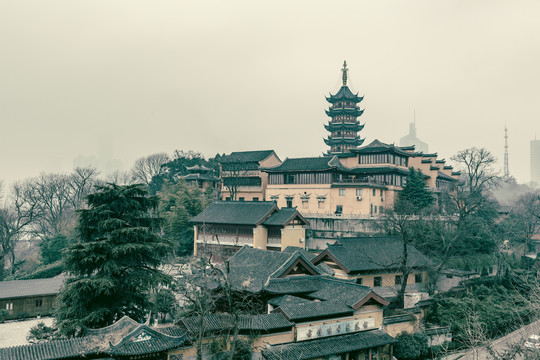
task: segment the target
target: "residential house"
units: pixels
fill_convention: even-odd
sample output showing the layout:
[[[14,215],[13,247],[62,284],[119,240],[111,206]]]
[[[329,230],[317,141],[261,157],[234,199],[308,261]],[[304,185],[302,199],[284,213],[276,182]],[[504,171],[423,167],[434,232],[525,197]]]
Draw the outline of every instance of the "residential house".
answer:
[[[64,276],[60,275],[54,278],[42,279],[5,281],[0,282],[0,310],[6,310],[7,312],[5,319],[9,320],[21,318],[50,315],[54,308],[56,298],[64,282]]]
[[[401,266],[403,255],[403,244],[399,239],[390,237],[365,237],[361,238],[343,238],[330,245],[311,261],[316,265],[325,263],[334,270],[336,277],[355,281],[356,283],[368,286],[372,288],[377,288],[377,292],[386,296],[392,297],[392,290],[401,285],[403,280],[403,274],[401,270]],[[428,279],[428,269],[433,265],[432,261],[421,253],[413,245],[407,245],[407,266],[409,274],[407,281],[408,290],[412,292],[422,290]]]
[[[280,251],[289,246],[305,248],[305,232],[308,222],[295,208],[285,208],[279,209],[275,202],[239,202],[228,201],[213,203],[190,221],[194,224],[194,243],[195,255],[204,256],[212,255],[214,260],[218,262],[230,257],[244,245],[248,245],[255,248]]]
[[[262,151],[255,151],[233,152],[229,155],[224,157],[220,160],[222,187],[221,199],[231,201],[262,201],[266,200],[265,196],[266,188],[268,182],[266,174],[260,171],[260,168],[276,166],[282,162],[273,150],[264,150]]]

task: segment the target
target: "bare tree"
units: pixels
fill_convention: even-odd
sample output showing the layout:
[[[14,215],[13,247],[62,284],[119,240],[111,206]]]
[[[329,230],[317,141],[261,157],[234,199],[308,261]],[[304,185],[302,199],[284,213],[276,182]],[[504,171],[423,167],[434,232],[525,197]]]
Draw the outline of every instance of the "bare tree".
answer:
[[[118,170],[108,175],[105,180],[106,183],[111,183],[119,185],[130,185],[134,183],[132,173],[129,171],[118,171]]]
[[[39,210],[37,202],[30,201],[23,196],[22,188],[20,184],[14,184],[11,193],[0,207],[0,279],[2,279],[7,259],[8,260],[10,273],[14,272],[15,256],[15,246],[18,240],[30,232],[32,223]]]
[[[136,160],[134,165],[131,171],[133,177],[136,182],[140,182],[145,184],[149,187],[152,178],[160,173],[162,165],[170,161],[169,156],[165,153],[155,153],[157,154],[150,155],[146,157],[142,157]]]
[[[73,170],[75,171],[70,175],[70,180],[69,184],[71,192],[70,197],[71,203],[74,209],[78,209],[82,206],[85,200],[86,196],[93,192],[94,186],[101,183],[98,179],[100,173],[97,169],[92,167],[88,167],[84,168],[79,167]]]

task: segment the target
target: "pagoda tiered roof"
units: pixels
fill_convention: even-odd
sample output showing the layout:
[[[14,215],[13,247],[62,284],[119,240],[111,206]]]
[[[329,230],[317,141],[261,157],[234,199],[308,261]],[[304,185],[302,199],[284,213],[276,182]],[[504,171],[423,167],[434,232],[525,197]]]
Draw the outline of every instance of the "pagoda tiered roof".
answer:
[[[351,101],[358,103],[362,101],[364,97],[363,96],[359,97],[357,92],[357,94],[352,93],[348,86],[344,85],[343,85],[338,92],[334,95],[330,94],[330,96],[325,98],[330,103],[334,103],[340,101],[346,100]]]
[[[387,144],[380,141],[376,139],[369,144],[363,147],[355,149],[350,149],[351,152],[361,154],[383,153],[388,152],[392,152],[400,155],[409,157],[414,156],[418,156],[419,154],[414,152],[406,151],[402,148],[393,144]]]
[[[361,124],[357,121],[353,123],[347,123],[343,122],[339,123],[335,123],[329,122],[326,126],[326,123],[324,126],[326,130],[331,132],[337,130],[345,130],[360,131],[364,128],[365,124]]]
[[[330,108],[326,110],[325,111],[328,116],[332,117],[340,115],[351,115],[357,117],[361,116],[363,114],[364,110],[365,109],[360,109],[359,107],[349,108],[344,107],[340,108]]]
[[[341,144],[350,144],[355,146],[359,146],[363,143],[364,139],[362,139],[358,136],[352,138],[348,138],[343,136],[344,137],[339,137],[333,138],[335,137],[330,137],[324,140],[325,143],[330,146]]]

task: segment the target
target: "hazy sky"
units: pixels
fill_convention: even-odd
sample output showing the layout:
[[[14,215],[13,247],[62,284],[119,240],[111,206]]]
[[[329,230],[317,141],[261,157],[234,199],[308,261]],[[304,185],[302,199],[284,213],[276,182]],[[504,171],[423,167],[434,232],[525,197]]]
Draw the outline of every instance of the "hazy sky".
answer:
[[[393,1],[195,1],[0,0],[0,178],[8,182],[46,172],[69,171],[77,155],[98,156],[102,145],[107,144],[127,169],[136,158],[158,152],[172,153],[175,149],[199,151],[206,155],[242,150],[274,149],[281,158],[319,155],[328,149],[323,142],[326,102],[323,95],[338,90],[343,60],[348,60],[352,88],[365,96],[362,134],[367,143],[375,139],[397,143],[406,133],[416,108],[417,135],[442,157],[449,158],[459,150],[473,146],[486,147],[496,155],[502,168],[505,124],[509,129],[510,171],[519,181],[529,181],[529,143],[540,130],[540,1],[455,0]]]

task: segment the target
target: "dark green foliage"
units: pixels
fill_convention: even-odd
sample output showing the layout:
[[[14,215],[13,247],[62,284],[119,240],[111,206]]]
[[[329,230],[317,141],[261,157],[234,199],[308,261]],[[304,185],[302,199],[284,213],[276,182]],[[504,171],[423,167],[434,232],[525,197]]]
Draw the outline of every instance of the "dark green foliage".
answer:
[[[428,340],[426,335],[421,333],[416,333],[410,334],[403,332],[396,337],[397,342],[394,347],[394,355],[400,360],[413,360],[422,358],[428,354]]]
[[[403,190],[399,192],[399,196],[396,205],[396,212],[413,213],[418,213],[432,205],[434,201],[434,197],[427,187],[422,172],[411,167]]]
[[[144,186],[139,184],[123,186],[109,184],[98,188],[96,192],[87,197],[89,208],[79,211],[78,240],[67,249],[64,261],[65,270],[71,275],[59,296],[59,304],[56,311],[57,324],[62,334],[73,336],[86,327],[93,328],[107,326],[126,314],[137,321],[142,321],[150,308],[150,288],[163,283],[168,283],[170,278],[159,271],[158,267],[171,250],[170,243],[158,236],[160,220],[152,214],[157,205],[157,197],[148,197]]]
[[[438,295],[434,297],[432,305],[426,317],[428,321],[451,327],[454,334],[454,341],[466,344],[470,341],[471,318],[477,323],[475,328],[482,329],[482,334],[486,339],[490,339],[501,336],[531,321],[535,315],[529,303],[529,298],[534,290],[530,283],[537,284],[537,280],[523,281],[522,277],[513,275],[500,279],[495,277],[487,278],[478,278],[469,280],[464,283],[465,288],[461,290]]]
[[[186,152],[177,150],[174,155],[174,159],[171,161],[162,165],[162,171],[157,175],[153,177],[149,187],[152,194],[154,194],[161,190],[165,183],[175,183],[183,176],[188,174],[187,167],[191,167],[197,165],[213,169],[214,175],[216,178],[219,174],[219,162],[222,156],[218,154],[214,157],[207,160],[202,154],[191,150]]]
[[[38,279],[51,278],[57,276],[63,272],[63,262],[59,260],[57,262],[40,267],[30,274],[23,276],[18,279],[24,280],[31,279]]]
[[[48,341],[52,340],[56,338],[56,333],[57,329],[53,327],[46,326],[43,322],[39,322],[37,325],[31,328],[27,336],[27,340],[31,343],[39,343]]]
[[[167,183],[158,194],[160,199],[159,207],[160,215],[164,218],[163,231],[166,239],[170,240],[174,247],[176,254],[180,256],[188,256],[193,254],[193,245],[194,241],[193,226],[189,222],[193,217],[201,212],[210,202],[210,195],[202,193],[199,188],[188,185],[182,180],[175,184]]]
[[[177,302],[175,296],[171,290],[166,288],[162,288],[155,293],[153,297],[153,310],[155,314],[160,315],[161,322],[164,322],[167,314],[174,316],[176,312],[177,308]]]
[[[57,235],[53,237],[48,237],[43,240],[40,244],[42,261],[45,265],[53,263],[61,260],[63,253],[64,249],[66,249],[70,242],[66,236],[62,235]]]

